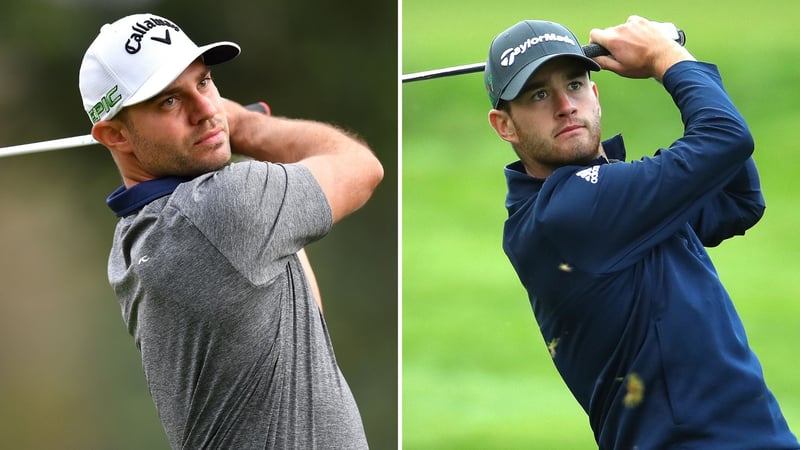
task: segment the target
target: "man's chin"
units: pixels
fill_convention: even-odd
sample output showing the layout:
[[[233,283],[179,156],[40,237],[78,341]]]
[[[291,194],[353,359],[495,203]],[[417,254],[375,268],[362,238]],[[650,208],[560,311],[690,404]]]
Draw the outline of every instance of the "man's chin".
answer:
[[[599,143],[589,142],[585,142],[578,143],[572,148],[570,153],[574,155],[572,163],[579,165],[586,165],[591,163],[598,158],[601,154]]]

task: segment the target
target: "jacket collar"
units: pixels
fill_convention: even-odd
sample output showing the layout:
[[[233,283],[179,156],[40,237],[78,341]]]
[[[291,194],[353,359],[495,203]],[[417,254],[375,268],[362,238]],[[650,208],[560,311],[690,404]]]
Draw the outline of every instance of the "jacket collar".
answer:
[[[521,161],[519,160],[504,167],[508,188],[508,195],[506,201],[506,207],[517,201],[529,198],[531,194],[530,190],[538,191],[544,183],[546,179],[533,177],[528,175]],[[603,157],[599,157],[586,166],[605,164],[612,162],[625,161],[626,155],[622,134],[618,134],[602,142],[603,149],[608,160]]]

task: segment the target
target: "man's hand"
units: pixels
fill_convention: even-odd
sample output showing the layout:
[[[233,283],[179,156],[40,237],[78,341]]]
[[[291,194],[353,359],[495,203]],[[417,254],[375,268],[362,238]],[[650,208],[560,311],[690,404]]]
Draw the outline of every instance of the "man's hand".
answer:
[[[638,16],[630,16],[626,23],[617,26],[604,29],[593,29],[590,33],[590,41],[599,44],[608,50],[611,55],[594,58],[597,63],[604,69],[612,71],[622,76],[630,78],[654,78],[660,82],[666,71],[677,62],[696,59],[685,48],[664,34],[658,23],[650,21]]]
[[[254,108],[247,107],[233,101],[227,99],[223,99],[223,106],[227,120],[229,129],[229,137],[233,153],[245,154],[239,150],[239,144],[240,138],[243,132],[236,132],[245,125],[239,126],[240,123],[246,123],[248,116],[252,116],[255,112],[264,115],[270,115],[269,110],[265,111],[260,111]]]

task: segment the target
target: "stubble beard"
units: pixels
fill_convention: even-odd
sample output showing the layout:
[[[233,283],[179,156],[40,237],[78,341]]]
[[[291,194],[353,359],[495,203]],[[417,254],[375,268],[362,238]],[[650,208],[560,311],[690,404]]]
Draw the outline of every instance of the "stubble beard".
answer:
[[[584,136],[577,136],[560,143],[549,136],[544,136],[534,133],[521,132],[526,129],[516,126],[520,136],[520,141],[514,148],[526,166],[533,164],[554,170],[559,167],[570,165],[584,165],[592,161],[599,156],[599,148],[601,136],[600,116],[576,122],[582,124],[587,132]]]
[[[211,159],[203,158],[191,152],[187,153],[182,149],[193,148],[193,138],[187,139],[187,142],[173,142],[165,144],[149,139],[141,133],[132,132],[132,137],[136,148],[140,149],[140,161],[144,166],[146,163],[149,172],[159,177],[174,176],[192,177],[218,170],[225,166],[230,160],[231,155],[229,150],[226,158],[215,158]],[[220,147],[215,147],[211,152],[218,152]]]

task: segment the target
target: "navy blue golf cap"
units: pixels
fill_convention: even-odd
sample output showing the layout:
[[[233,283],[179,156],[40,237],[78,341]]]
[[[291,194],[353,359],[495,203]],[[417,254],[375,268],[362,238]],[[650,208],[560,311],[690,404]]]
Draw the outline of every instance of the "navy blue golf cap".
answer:
[[[602,68],[594,61],[586,56],[577,38],[570,30],[559,24],[547,21],[527,20],[518,23],[497,35],[491,44],[484,74],[486,88],[493,107],[496,108],[501,100],[510,101],[516,98],[527,81],[542,64],[556,57],[571,57],[584,62],[588,70],[598,71]]]

